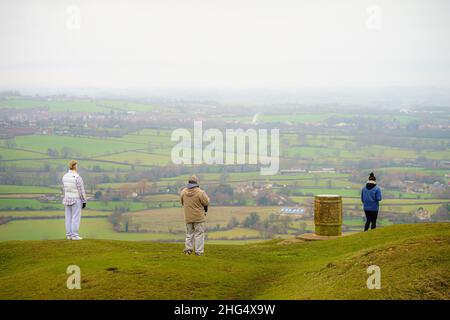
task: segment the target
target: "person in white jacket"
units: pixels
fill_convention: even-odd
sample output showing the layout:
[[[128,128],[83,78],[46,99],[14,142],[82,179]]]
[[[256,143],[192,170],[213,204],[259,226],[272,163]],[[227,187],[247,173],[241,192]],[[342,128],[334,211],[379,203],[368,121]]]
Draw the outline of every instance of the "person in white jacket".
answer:
[[[66,236],[67,240],[83,240],[79,235],[79,229],[81,217],[81,209],[86,207],[86,195],[82,178],[77,172],[77,161],[72,159],[69,163],[69,170],[62,178],[64,197],[62,202],[65,207],[65,214]]]

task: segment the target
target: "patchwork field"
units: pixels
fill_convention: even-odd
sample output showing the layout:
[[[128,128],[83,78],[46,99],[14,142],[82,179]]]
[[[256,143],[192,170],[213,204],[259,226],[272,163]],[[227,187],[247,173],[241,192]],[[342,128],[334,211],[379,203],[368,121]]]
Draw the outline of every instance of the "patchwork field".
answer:
[[[143,152],[139,152],[133,151],[135,152],[126,152],[118,153],[111,155],[104,156],[93,158],[97,160],[102,160],[118,162],[129,164],[141,165],[150,166],[155,166],[166,165],[170,163],[170,157],[166,155],[151,154]]]
[[[89,112],[108,113],[112,111],[124,111],[147,112],[155,109],[153,105],[135,102],[106,99],[94,100],[96,99],[82,99],[74,100],[72,97],[70,100],[66,99],[55,99],[39,100],[27,98],[21,98],[13,96],[10,96],[5,99],[0,101],[0,108],[25,109],[33,109],[35,108],[48,110],[54,112],[65,112],[69,111],[84,112]]]
[[[70,159],[77,158],[90,200],[85,216],[105,217],[100,219],[86,218],[86,231],[96,238],[145,240],[149,239],[178,241],[184,229],[178,194],[192,173],[196,173],[202,186],[209,192],[223,185],[231,191],[230,197],[244,197],[239,201],[220,201],[221,193],[214,194],[208,215],[209,239],[227,239],[232,242],[242,238],[264,237],[259,229],[243,227],[242,223],[253,211],[263,221],[272,213],[278,216],[281,207],[303,207],[311,215],[313,196],[319,194],[340,194],[343,198],[346,230],[360,231],[363,213],[359,197],[368,172],[374,170],[383,189],[379,225],[383,227],[397,221],[396,217],[410,216],[421,210],[430,216],[444,212],[450,202],[446,189],[450,180],[450,174],[445,164],[450,158],[449,140],[442,136],[420,135],[406,127],[424,119],[417,116],[398,113],[384,115],[374,112],[359,116],[348,112],[293,112],[284,114],[262,113],[258,117],[260,124],[280,126],[280,170],[298,170],[264,177],[257,168],[235,168],[229,171],[227,166],[184,166],[181,171],[171,163],[172,131],[180,126],[179,121],[168,125],[160,123],[129,129],[141,121],[161,117],[164,121],[181,111],[175,107],[160,107],[146,103],[108,99],[75,99],[69,103],[63,99],[47,100],[10,96],[0,101],[0,109],[31,110],[35,108],[66,117],[75,116],[67,111],[73,107],[80,113],[87,112],[93,119],[101,114],[98,123],[103,123],[105,117],[113,117],[112,123],[100,128],[78,128],[76,132],[64,124],[55,125],[60,131],[46,131],[0,139],[0,215],[3,219],[0,228],[0,239],[22,239],[58,238],[63,209],[61,202],[60,180]],[[391,125],[400,124],[398,136],[372,141],[365,141],[359,132],[361,123],[369,119]],[[299,219],[295,216],[281,232],[277,229],[272,236],[283,237],[314,230],[310,216]],[[224,127],[241,123],[250,124],[254,116],[240,114],[219,115],[204,113],[206,126],[213,120]],[[107,218],[119,213],[128,221],[128,234],[114,231],[112,223]],[[392,181],[412,180],[415,188],[384,187],[386,179]],[[273,203],[258,202],[258,194],[270,191]],[[448,117],[427,115],[426,123],[443,123]],[[91,136],[93,129],[112,134],[107,137]],[[233,216],[240,224],[232,228],[227,226]],[[143,194],[139,190],[138,183],[143,180],[147,185]],[[429,188],[433,183],[443,184],[439,192]],[[134,119],[126,127],[118,123],[126,118]],[[35,228],[42,228],[38,234],[28,233]],[[87,119],[84,127],[94,124]],[[192,131],[192,126],[186,124],[187,130]],[[98,233],[91,233],[97,228]]]
[[[77,137],[57,135],[32,135],[28,136],[18,136],[15,140],[18,147],[24,149],[37,152],[45,152],[49,149],[61,150],[68,147],[71,149],[74,154],[80,155],[86,157],[92,157],[119,152],[140,149],[141,145],[131,142],[118,141],[114,139],[87,137]]]
[[[143,230],[162,232],[167,232],[169,229],[173,231],[183,231],[185,230],[183,209],[177,208],[168,208],[166,209],[159,209],[144,211],[140,211],[126,214],[131,220],[131,224],[135,223],[140,225],[140,229]],[[279,207],[255,207],[251,206],[237,207],[217,207],[213,206],[208,210],[207,217],[207,224],[211,227],[219,225],[221,227],[226,227],[230,219],[234,217],[241,222],[251,213],[254,212],[258,213],[262,219],[266,219],[270,213],[278,213],[280,209]]]
[[[64,210],[44,210],[22,211],[15,210],[13,211],[0,211],[0,217],[10,217],[14,219],[18,219],[22,218],[33,219],[57,218],[63,218],[65,213],[64,214]],[[89,209],[84,209],[82,213],[82,217],[97,217],[101,216],[104,217],[108,217],[111,213],[108,211],[97,211]]]

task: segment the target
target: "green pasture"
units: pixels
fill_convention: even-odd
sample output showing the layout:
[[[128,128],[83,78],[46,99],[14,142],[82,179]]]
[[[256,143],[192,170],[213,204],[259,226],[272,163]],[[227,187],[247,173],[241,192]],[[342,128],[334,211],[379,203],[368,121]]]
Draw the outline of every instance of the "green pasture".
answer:
[[[41,186],[31,186],[9,185],[0,185],[0,194],[21,194],[19,193],[28,194],[51,194],[58,193],[62,192],[59,189]]]
[[[8,168],[14,168],[22,170],[33,170],[45,172],[49,170],[47,168],[54,170],[61,170],[61,174],[67,169],[67,165],[70,159],[64,159],[60,158],[56,159],[48,158],[44,160],[30,160],[18,159],[14,161],[0,162],[3,167]],[[82,158],[78,158],[79,168],[81,174],[85,169],[92,170],[116,171],[120,170],[122,171],[129,170],[132,164],[120,163],[116,163],[110,162],[106,160],[86,160]]]
[[[63,210],[63,205],[59,202],[51,202],[45,203],[35,199],[31,199],[9,198],[0,198],[0,210],[43,210],[47,209],[56,210]]]
[[[340,195],[343,197],[360,197],[360,190],[356,189],[348,189],[328,188],[300,188],[293,191],[300,193],[304,195],[310,195],[329,194]]]
[[[49,218],[64,217],[65,215],[64,209],[59,210],[43,210],[21,211],[0,211],[0,217],[24,218]],[[104,211],[98,211],[87,209],[82,209],[82,217],[102,216],[106,217],[109,216],[112,212]]]
[[[146,104],[142,103],[123,100],[122,100],[101,99],[96,101],[96,105],[99,106],[109,109],[117,111],[124,111],[147,112],[151,111],[155,109],[155,105]]]
[[[93,158],[96,160],[104,160],[124,163],[132,165],[159,166],[167,165],[171,162],[170,155],[151,154],[144,152],[125,152],[121,153],[118,153],[110,155]]]
[[[61,239],[65,239],[65,223],[64,219],[48,219],[44,220],[18,220],[12,221],[6,224],[0,225],[0,241],[11,240],[36,240]],[[109,239],[133,241],[176,241],[184,239],[184,235],[171,234],[167,233],[123,233],[114,231],[112,225],[107,218],[85,218],[81,220],[80,232],[81,236],[91,239]]]
[[[117,208],[125,208],[131,211],[134,211],[143,210],[147,209],[150,204],[144,202],[126,201],[89,201],[87,205],[88,208],[90,209],[102,211],[112,211],[116,209]]]
[[[56,112],[109,112],[109,109],[100,106],[91,100],[76,100],[72,98],[69,100],[44,100],[21,98],[12,98],[4,100],[0,100],[0,108],[28,109],[37,108],[44,108]]]
[[[8,148],[1,146],[0,147],[0,154],[1,158],[0,160],[6,160],[27,159],[33,159],[46,158],[49,156],[46,154],[31,151],[21,150],[13,148]],[[0,145],[4,145],[5,141],[0,141]],[[46,151],[41,151],[44,152]]]
[[[208,239],[224,239],[222,240],[245,238],[260,238],[261,234],[258,230],[246,228],[233,228],[233,229],[222,231],[209,232],[207,233]]]
[[[403,115],[387,115],[383,116],[371,114],[361,116],[348,113],[330,113],[332,112],[322,113],[300,112],[299,113],[281,114],[274,115],[270,114],[261,114],[258,118],[259,123],[292,123],[296,124],[305,123],[324,123],[333,118],[341,122],[352,121],[356,117],[360,119],[374,120],[397,121],[404,124],[406,124],[419,118],[417,116]],[[240,116],[238,117],[225,117],[231,120],[238,121],[245,123],[250,123],[254,117],[246,116]]]
[[[19,136],[14,139],[18,147],[27,150],[46,153],[48,149],[54,149],[60,152],[64,148],[69,148],[76,158],[77,155],[81,156],[91,157],[139,149],[141,149],[142,145],[130,142],[118,141],[114,139],[93,137],[81,137],[58,135],[29,135],[25,136]]]

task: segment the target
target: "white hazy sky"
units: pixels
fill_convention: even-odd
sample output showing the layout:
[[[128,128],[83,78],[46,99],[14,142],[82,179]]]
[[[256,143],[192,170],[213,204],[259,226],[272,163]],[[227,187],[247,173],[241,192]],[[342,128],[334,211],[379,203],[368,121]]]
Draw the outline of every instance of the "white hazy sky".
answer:
[[[37,88],[96,88],[100,89],[170,87],[217,87],[242,88],[261,87],[284,88],[335,86],[427,86],[450,87],[450,0],[397,0],[393,1],[337,0],[304,1],[298,0],[105,0],[101,1],[87,0],[17,0],[0,2],[0,89]],[[80,10],[79,29],[77,23],[76,7]]]

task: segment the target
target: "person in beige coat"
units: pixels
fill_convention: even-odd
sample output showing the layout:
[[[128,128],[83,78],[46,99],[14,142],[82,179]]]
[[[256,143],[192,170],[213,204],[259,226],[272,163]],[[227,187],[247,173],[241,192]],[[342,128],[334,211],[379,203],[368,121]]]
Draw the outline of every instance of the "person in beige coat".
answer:
[[[181,203],[184,209],[186,228],[186,236],[184,253],[189,255],[193,252],[195,246],[195,254],[201,256],[204,252],[204,246],[205,228],[206,214],[209,203],[209,198],[204,190],[199,187],[197,177],[194,175],[189,178],[187,187],[181,191],[180,198]]]

